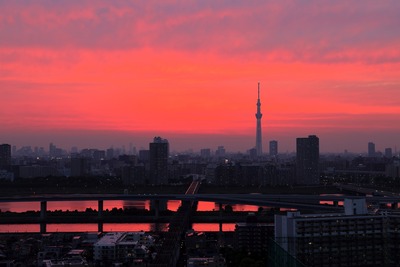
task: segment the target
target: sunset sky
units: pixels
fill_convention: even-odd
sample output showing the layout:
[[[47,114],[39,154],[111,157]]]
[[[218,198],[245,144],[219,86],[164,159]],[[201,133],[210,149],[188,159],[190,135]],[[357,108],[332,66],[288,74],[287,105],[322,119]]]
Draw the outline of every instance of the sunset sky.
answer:
[[[378,151],[387,147],[400,148],[400,1],[263,1],[18,1],[0,0],[0,142],[20,146],[27,145],[48,147],[49,142],[68,149],[72,146],[104,148],[132,143],[138,148],[146,148],[153,137],[159,135],[169,140],[172,150],[210,148],[215,150],[218,145],[224,145],[228,151],[244,151],[255,146],[257,83],[261,83],[262,122],[264,151],[268,150],[268,140],[278,140],[280,152],[295,151],[295,138],[314,134],[320,137],[321,152],[366,151],[368,141],[375,142]]]

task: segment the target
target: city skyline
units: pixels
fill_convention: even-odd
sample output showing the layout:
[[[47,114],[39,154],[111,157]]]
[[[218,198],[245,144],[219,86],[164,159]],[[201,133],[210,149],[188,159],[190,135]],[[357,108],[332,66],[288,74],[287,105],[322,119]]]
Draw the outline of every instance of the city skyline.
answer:
[[[51,147],[52,146],[57,150],[56,154],[74,154],[84,152],[90,150],[106,151],[110,150],[117,151],[121,155],[139,155],[139,152],[148,150],[148,146],[152,141],[148,141],[147,146],[137,146],[133,143],[121,143],[117,145],[108,145],[103,143],[101,146],[91,146],[84,143],[79,147],[75,145],[71,146],[60,146],[51,142],[47,145]],[[224,145],[215,147],[211,146],[199,146],[199,148],[187,147],[180,150],[171,149],[169,155],[180,154],[197,154],[205,157],[214,155],[218,155],[220,149],[222,148],[228,154],[235,154],[252,155],[252,150],[256,151],[254,147],[247,150],[248,151],[232,150],[226,150]],[[350,151],[346,149],[338,152],[326,151],[321,151],[320,154],[325,155],[334,154],[338,155],[345,154],[343,155],[350,154],[371,157],[384,157],[388,158],[397,157],[400,155],[397,146],[393,147],[380,147],[373,153],[370,152],[370,144],[374,142],[368,142],[364,150],[360,151]],[[52,156],[51,149],[45,145],[44,146],[27,144],[22,146],[17,146],[14,144],[1,144],[13,147],[12,156],[18,156],[31,154],[40,156],[48,155]],[[260,156],[274,157],[280,155],[285,155],[296,154],[297,148],[291,151],[278,149],[278,140],[269,140],[266,144],[268,147],[268,151],[264,151]],[[297,144],[297,139],[298,139],[303,137],[297,137],[295,141]]]
[[[400,39],[396,26],[400,24],[398,1],[348,1],[344,3],[318,2],[275,2],[255,1],[251,3],[211,2],[171,4],[154,2],[138,3],[121,3],[73,1],[40,1],[12,2],[2,1],[0,5],[0,44],[0,87],[3,93],[0,107],[1,143],[22,146],[27,145],[47,147],[50,142],[64,148],[74,146],[103,148],[132,143],[138,148],[145,148],[154,136],[163,136],[169,140],[172,151],[207,148],[215,149],[222,144],[229,152],[244,151],[254,147],[254,88],[258,80],[263,84],[263,98],[262,145],[266,148],[270,140],[278,140],[281,153],[295,151],[296,137],[316,135],[320,138],[320,152],[367,152],[367,142],[375,142],[377,151],[399,147],[400,83],[400,55],[397,49]]]

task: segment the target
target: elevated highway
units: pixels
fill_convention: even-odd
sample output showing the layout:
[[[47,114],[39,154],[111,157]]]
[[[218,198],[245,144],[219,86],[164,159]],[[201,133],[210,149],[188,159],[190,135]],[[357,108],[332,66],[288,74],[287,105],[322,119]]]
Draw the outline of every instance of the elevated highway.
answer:
[[[30,196],[0,197],[0,202],[35,202],[70,201],[98,201],[121,200],[169,200],[192,201],[202,201],[229,204],[244,204],[262,206],[290,208],[300,208],[309,206],[323,209],[332,207],[318,203],[325,201],[342,201],[345,199],[366,199],[367,203],[400,203],[400,196],[395,195],[387,196],[358,196],[336,195],[311,195],[279,194],[198,194],[193,194],[73,194]]]
[[[102,224],[109,219],[104,216],[103,207],[104,201],[119,200],[150,200],[155,202],[155,212],[154,221],[162,220],[159,216],[159,202],[167,200],[178,200],[185,204],[186,208],[184,214],[188,214],[198,201],[213,202],[219,204],[221,209],[223,204],[244,204],[265,207],[288,208],[304,210],[309,210],[333,212],[343,212],[343,208],[337,204],[347,198],[354,199],[366,199],[367,204],[375,205],[389,204],[396,209],[400,200],[400,195],[393,194],[384,196],[358,196],[336,195],[306,195],[284,194],[197,194],[200,183],[196,182],[191,184],[185,194],[82,194],[56,195],[0,197],[0,202],[40,202],[40,216],[31,219],[34,221],[41,224],[41,232],[46,232],[46,224],[55,219],[47,216],[47,203],[58,201],[97,201],[98,205],[98,215],[96,219],[99,223],[99,231],[102,231]],[[8,221],[4,217],[0,219],[0,224],[7,224]],[[332,203],[329,205],[320,203]],[[74,221],[79,220],[78,216]]]

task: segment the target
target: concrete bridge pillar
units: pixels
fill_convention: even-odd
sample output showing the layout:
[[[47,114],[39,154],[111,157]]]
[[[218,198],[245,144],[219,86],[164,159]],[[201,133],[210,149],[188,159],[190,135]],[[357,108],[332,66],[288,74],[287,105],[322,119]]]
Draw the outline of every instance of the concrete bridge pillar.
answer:
[[[98,217],[101,218],[102,218],[103,214],[103,200],[98,200]]]
[[[192,209],[194,212],[197,211],[198,205],[198,201],[194,201],[192,207]]]
[[[102,220],[103,216],[103,210],[104,204],[103,200],[98,200],[98,216],[99,220],[98,225],[98,232],[103,232],[103,224]]]
[[[103,222],[98,222],[98,232],[103,232]]]
[[[223,205],[222,203],[218,203],[219,207],[219,223],[218,223],[219,225],[218,240],[219,245],[222,245],[223,243],[223,225],[222,221],[223,213],[224,212],[223,209]]]
[[[47,226],[45,222],[41,222],[40,225],[40,232],[41,234],[45,234],[47,231]]]
[[[155,219],[158,219],[159,217],[160,201],[159,199],[156,199],[154,202],[155,215]]]
[[[41,201],[40,204],[40,221],[41,219],[40,226],[40,233],[44,234],[45,233],[47,232],[47,226],[45,221],[47,216],[47,201]]]
[[[219,232],[222,233],[222,223],[223,209],[223,205],[222,203],[218,203],[219,205]]]
[[[46,219],[47,207],[47,201],[41,201],[40,204],[40,219],[42,220]]]

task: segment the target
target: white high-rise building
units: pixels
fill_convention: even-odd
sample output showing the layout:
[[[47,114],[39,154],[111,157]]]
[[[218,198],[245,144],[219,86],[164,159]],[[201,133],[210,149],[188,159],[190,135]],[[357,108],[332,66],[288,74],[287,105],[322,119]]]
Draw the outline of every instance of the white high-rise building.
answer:
[[[287,215],[275,215],[275,241],[286,251],[307,266],[385,266],[385,263],[391,259],[384,252],[393,249],[390,243],[387,234],[390,229],[389,222],[393,221],[397,226],[397,219],[392,221],[391,217],[385,214],[368,214],[365,199],[345,199],[344,204],[345,212],[334,214],[309,214],[303,215],[298,212],[288,212]],[[397,229],[396,226],[391,228]]]

